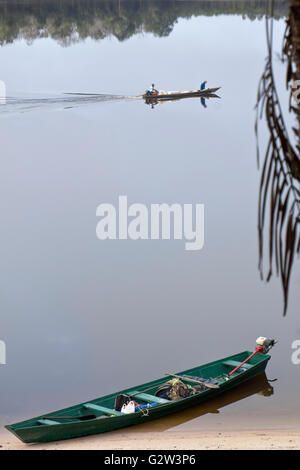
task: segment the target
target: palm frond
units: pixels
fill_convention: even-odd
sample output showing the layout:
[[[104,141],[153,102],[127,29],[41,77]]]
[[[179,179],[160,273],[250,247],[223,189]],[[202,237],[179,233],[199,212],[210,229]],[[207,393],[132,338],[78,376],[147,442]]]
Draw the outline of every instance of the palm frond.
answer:
[[[266,21],[266,31],[268,54],[266,61],[265,68],[259,83],[257,99],[255,129],[257,144],[257,160],[259,166],[259,148],[258,125],[263,115],[268,128],[269,138],[265,153],[260,179],[258,210],[259,267],[261,278],[264,279],[264,240],[265,232],[268,231],[268,269],[266,277],[267,282],[271,279],[274,267],[277,275],[280,277],[283,290],[283,315],[287,312],[290,279],[295,256],[300,250],[300,174],[299,141],[295,150],[291,142],[287,131],[276,88],[272,60],[273,26],[272,12],[273,2],[267,2]],[[293,61],[292,34],[289,21],[284,35],[283,52],[283,57],[287,62],[287,74],[286,81],[288,85],[293,75]],[[290,100],[289,110],[294,110]],[[295,129],[296,134],[299,138],[299,129]],[[298,107],[295,112],[300,116]]]

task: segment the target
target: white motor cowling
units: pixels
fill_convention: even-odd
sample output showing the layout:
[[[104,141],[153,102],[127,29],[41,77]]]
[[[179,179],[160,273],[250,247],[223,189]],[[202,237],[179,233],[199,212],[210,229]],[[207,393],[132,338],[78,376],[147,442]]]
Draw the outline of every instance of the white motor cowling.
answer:
[[[262,353],[265,354],[278,342],[278,340],[264,337],[263,338],[262,336],[257,338],[256,343],[257,347],[261,347],[262,349]]]

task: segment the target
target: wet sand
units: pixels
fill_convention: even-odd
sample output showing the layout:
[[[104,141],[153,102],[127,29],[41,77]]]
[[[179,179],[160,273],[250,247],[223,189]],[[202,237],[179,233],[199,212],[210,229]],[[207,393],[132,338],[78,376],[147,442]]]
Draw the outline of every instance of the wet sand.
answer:
[[[215,431],[199,432],[181,432],[177,431],[157,432],[132,432],[116,431],[105,434],[51,443],[27,445],[22,443],[12,436],[7,433],[0,435],[0,440],[1,450],[119,450],[206,450],[216,450],[259,449],[276,450],[280,449],[289,450],[300,450],[300,429],[280,430],[261,430],[239,430],[219,432]]]

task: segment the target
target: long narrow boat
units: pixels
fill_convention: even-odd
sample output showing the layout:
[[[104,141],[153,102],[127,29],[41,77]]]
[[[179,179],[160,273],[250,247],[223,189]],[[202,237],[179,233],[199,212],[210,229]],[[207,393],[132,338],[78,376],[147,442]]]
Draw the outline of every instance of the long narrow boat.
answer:
[[[146,93],[140,96],[141,97],[148,100],[160,100],[158,101],[166,100],[186,98],[193,97],[219,97],[215,94],[221,87],[217,87],[215,88],[209,88],[202,90],[198,89],[200,90],[182,91],[183,92],[177,91],[172,91],[168,92],[160,91],[157,93],[150,94]]]
[[[216,388],[207,388],[191,396],[172,401],[156,396],[155,393],[161,385],[171,378],[165,377],[105,396],[77,405],[20,422],[5,427],[25,443],[44,442],[78,437],[106,432],[156,419],[182,410],[210,399],[238,385],[263,372],[270,358],[265,352],[270,349],[263,349],[259,346],[252,355],[249,350],[200,366],[177,373],[178,376],[200,377],[206,380],[213,379]],[[134,399],[138,401],[140,405],[154,404],[154,406],[129,414],[123,413],[114,409],[116,397],[120,394],[130,396],[134,395]],[[86,420],[79,420],[86,417],[87,413],[95,413]]]

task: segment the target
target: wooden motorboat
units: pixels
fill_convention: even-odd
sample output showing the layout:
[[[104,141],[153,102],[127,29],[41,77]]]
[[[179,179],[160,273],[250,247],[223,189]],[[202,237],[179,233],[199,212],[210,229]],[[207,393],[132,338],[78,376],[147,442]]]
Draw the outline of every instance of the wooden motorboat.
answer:
[[[175,100],[183,98],[198,97],[217,97],[216,92],[222,87],[217,87],[215,88],[208,88],[203,90],[199,89],[200,90],[182,91],[171,91],[167,92],[163,91],[156,91],[152,93],[147,92],[140,96],[146,100],[156,100],[160,101],[171,100]]]

